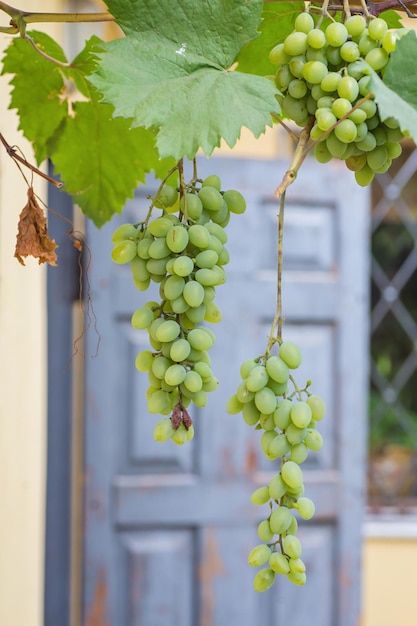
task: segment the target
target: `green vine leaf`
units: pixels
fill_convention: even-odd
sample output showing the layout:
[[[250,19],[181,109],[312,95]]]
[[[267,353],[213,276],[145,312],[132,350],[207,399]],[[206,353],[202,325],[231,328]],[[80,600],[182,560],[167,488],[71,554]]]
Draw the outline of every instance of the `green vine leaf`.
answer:
[[[127,198],[132,196],[138,182],[144,182],[148,171],[158,164],[159,155],[155,145],[154,133],[142,128],[129,129],[129,120],[112,118],[113,107],[99,103],[97,99],[86,102],[76,102],[73,107],[74,116],[68,119],[54,146],[53,153],[53,161],[56,172],[60,174],[65,182],[64,188],[80,206],[85,214],[92,219],[98,227],[110,219],[115,212],[121,212]]]
[[[86,78],[96,67],[96,49],[101,40],[93,36],[68,67],[61,67],[39,55],[27,41],[16,37],[8,48],[4,62],[3,73],[14,73],[11,82],[13,86],[11,107],[17,109],[20,117],[20,127],[28,139],[32,141],[38,163],[50,157],[55,170],[64,182],[64,190],[73,195],[80,208],[97,226],[101,226],[116,213],[121,213],[127,199],[132,197],[138,184],[145,182],[147,173],[155,169],[155,175],[163,177],[174,163],[172,159],[161,160],[155,142],[156,130],[141,128],[130,129],[130,121],[122,118],[114,119],[112,105],[100,103],[98,92]],[[31,32],[30,36],[44,52],[62,62],[67,62],[64,54],[57,44],[44,33]],[[83,96],[83,101],[74,101],[78,91]]]
[[[35,52],[28,40],[20,38],[15,38],[7,49],[3,61],[2,74],[10,73],[15,75],[10,82],[13,87],[10,104],[10,108],[18,109],[20,119],[19,128],[32,143],[38,165],[48,156],[48,141],[57,130],[68,114],[67,102],[62,98],[64,87],[64,81],[60,68]],[[44,33],[33,31],[30,35],[42,51],[62,62],[66,62],[66,58],[62,49],[57,43]]]
[[[108,6],[127,34],[126,38],[105,44],[96,73],[90,79],[103,95],[103,100],[115,106],[115,115],[132,119],[132,125],[158,129],[157,146],[162,157],[173,157],[177,160],[185,156],[192,159],[200,148],[208,155],[220,144],[222,137],[231,148],[240,136],[241,127],[247,126],[257,138],[271,122],[271,112],[281,112],[274,95],[278,92],[272,82],[262,77],[237,73],[229,70],[240,48],[257,35],[262,5],[261,0],[208,0],[203,3],[196,3],[192,0],[138,0],[131,2],[107,1]]]
[[[262,14],[262,21],[260,27],[260,36],[247,44],[242,48],[237,57],[239,71],[263,75],[274,75],[277,67],[270,63],[268,57],[269,53],[274,46],[284,41],[287,36],[293,31],[295,19],[299,13],[303,11],[305,7],[304,2],[269,2],[264,4],[264,8]]]
[[[415,32],[411,31],[400,39],[387,67],[382,81],[375,72],[371,69],[369,89],[373,92],[378,106],[379,114],[382,120],[392,117],[397,120],[402,131],[417,141],[417,86],[414,80],[410,80],[410,76],[414,76],[415,68],[415,60],[417,56],[417,40]]]

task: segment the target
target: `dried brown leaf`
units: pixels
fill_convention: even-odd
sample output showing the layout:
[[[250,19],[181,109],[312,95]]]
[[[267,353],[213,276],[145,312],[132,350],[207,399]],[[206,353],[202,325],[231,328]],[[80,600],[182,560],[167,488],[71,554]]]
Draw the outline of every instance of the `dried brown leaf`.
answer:
[[[29,187],[27,192],[28,196],[28,202],[20,214],[19,218],[17,239],[16,243],[15,256],[22,265],[25,265],[23,257],[31,256],[38,259],[39,264],[46,262],[53,266],[56,266],[57,256],[55,251],[58,246],[55,241],[50,238],[47,228],[47,221],[43,211],[37,201],[33,188]]]

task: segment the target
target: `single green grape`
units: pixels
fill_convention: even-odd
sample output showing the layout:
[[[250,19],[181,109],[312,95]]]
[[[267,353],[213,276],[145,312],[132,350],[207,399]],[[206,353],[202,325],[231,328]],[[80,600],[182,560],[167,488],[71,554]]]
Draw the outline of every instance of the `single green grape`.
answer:
[[[287,365],[290,369],[294,369],[298,368],[301,363],[302,357],[301,352],[298,346],[292,342],[285,341],[280,345],[279,352],[279,356]]]
[[[381,18],[373,18],[368,24],[368,33],[369,37],[375,40],[380,40],[384,36],[388,29],[387,22]]]
[[[302,573],[291,571],[287,574],[287,578],[293,583],[299,586],[303,586],[306,582],[306,575],[304,572]]]
[[[293,447],[292,445],[289,456],[289,460],[293,461],[299,465],[303,463],[307,459],[309,447],[303,442],[301,442]]]
[[[148,252],[151,259],[162,259],[170,255],[171,251],[167,245],[165,237],[156,237],[149,247]]]
[[[210,186],[204,186],[198,191],[198,196],[202,203],[204,209],[210,212],[214,212],[219,210],[223,204],[223,197],[220,193],[219,190],[214,187]]]
[[[303,67],[302,72],[303,78],[307,81],[312,84],[320,84],[327,74],[328,70],[327,66],[323,63],[319,61],[307,61]]]
[[[365,18],[361,15],[355,15],[349,17],[345,20],[344,24],[350,36],[354,37],[358,37],[362,34],[366,27],[366,22]]]
[[[279,43],[270,51],[269,56],[269,61],[274,65],[280,66],[288,63],[291,57],[284,50],[284,43]]]
[[[270,414],[274,412],[276,408],[277,402],[275,394],[269,387],[265,386],[265,387],[261,389],[255,393],[254,401],[256,406],[260,412],[266,414]]]
[[[312,419],[315,421],[320,421],[324,418],[326,408],[324,402],[321,397],[314,394],[308,397],[306,401],[310,408],[312,412]]]
[[[203,210],[203,206],[201,201],[197,194],[187,192],[180,202],[181,211],[186,214],[187,218],[193,220],[197,220],[201,215]]]
[[[154,320],[154,312],[149,308],[144,306],[136,310],[133,314],[131,318],[131,325],[136,329],[142,330],[148,328]]]
[[[297,99],[287,94],[284,98],[282,108],[287,117],[291,119],[299,125],[303,125],[303,124],[308,116],[308,113],[306,103],[306,99],[304,98]]]
[[[115,243],[125,240],[131,239],[135,241],[140,237],[140,231],[138,231],[137,227],[130,223],[126,223],[118,226],[113,233],[112,238],[112,242]]]
[[[202,187],[209,186],[214,188],[218,190],[219,192],[221,189],[221,180],[219,176],[215,174],[214,174],[207,176],[202,182]]]
[[[261,540],[267,542],[271,541],[274,535],[270,527],[269,521],[268,520],[264,520],[259,523],[259,524],[257,528],[258,535]]]
[[[154,353],[149,350],[144,350],[137,354],[135,361],[135,366],[139,371],[144,372],[148,371],[151,369],[154,358]]]
[[[305,53],[307,49],[307,34],[303,32],[293,32],[288,35],[284,42],[284,50],[288,55],[293,56],[297,56]]]
[[[169,185],[164,185],[157,195],[155,196],[154,205],[158,208],[162,208],[167,209],[165,208],[171,207],[175,204],[178,198],[178,192],[176,188]]]
[[[348,38],[349,33],[345,26],[339,22],[333,22],[326,27],[325,34],[326,40],[329,46],[338,47],[342,46]]]
[[[283,549],[286,554],[291,558],[295,558],[296,559],[300,558],[302,551],[301,543],[297,537],[288,533],[283,539]]]
[[[124,240],[117,242],[111,253],[112,260],[117,264],[124,264],[129,263],[136,257],[137,251],[137,245],[134,241],[130,240]]]
[[[231,213],[240,214],[244,213],[246,209],[246,202],[244,197],[239,191],[235,190],[228,190],[222,195],[227,205],[229,210]]]
[[[286,484],[283,480],[281,474],[276,474],[270,481],[268,485],[268,490],[271,498],[277,500],[278,500],[286,494],[288,488]]]
[[[183,381],[184,385],[187,389],[193,393],[197,393],[201,390],[203,386],[203,382],[201,376],[196,372],[192,370],[188,370]]]
[[[398,35],[393,31],[386,31],[381,40],[381,43],[384,50],[389,54],[395,50],[396,48],[396,44],[398,39]]]
[[[294,27],[296,31],[304,33],[309,33],[314,27],[314,19],[310,14],[306,12],[302,12],[296,17]]]
[[[379,71],[384,68],[387,64],[389,60],[389,56],[387,52],[382,48],[374,48],[367,53],[365,57],[365,62],[369,64],[372,69],[376,71]]]
[[[181,362],[186,360],[189,355],[191,351],[191,347],[189,342],[184,338],[176,338],[170,347],[170,358],[175,362]]]
[[[314,148],[314,155],[316,159],[319,163],[326,163],[330,161],[333,157],[329,150],[328,151],[327,145],[325,141],[321,141],[315,145]]]
[[[322,448],[323,440],[321,434],[315,429],[307,429],[307,433],[304,440],[304,443],[306,447],[313,451],[318,451]]]
[[[279,506],[272,511],[269,519],[269,523],[271,530],[274,534],[281,534],[286,532],[291,522],[292,515],[289,510],[286,506]],[[293,462],[287,462],[288,464]]]
[[[166,244],[169,250],[175,253],[179,253],[183,251],[187,246],[189,241],[189,237],[187,229],[180,225],[172,227],[168,232],[166,236]]]
[[[301,401],[293,403],[290,413],[291,420],[295,426],[299,428],[303,428],[307,427],[310,423],[312,418],[312,411],[310,407],[306,402]]]
[[[252,493],[251,498],[252,503],[256,505],[261,505],[265,504],[269,501],[270,497],[269,491],[268,487],[264,486],[257,489]]]
[[[165,237],[170,229],[172,228],[172,224],[171,220],[166,217],[159,217],[152,221],[148,225],[148,229],[149,233],[155,237]]]
[[[339,72],[332,71],[327,73],[327,74],[323,79],[320,85],[321,89],[326,92],[333,92],[337,90],[337,86],[342,77]]]
[[[253,584],[254,586],[254,590],[258,592],[263,592],[270,588],[274,582],[275,574],[273,570],[269,568],[264,568],[257,572],[255,576]]]
[[[307,86],[304,80],[297,79],[293,79],[288,85],[288,92],[292,97],[297,99],[302,98],[307,95]]]
[[[357,129],[356,124],[349,119],[344,119],[335,127],[334,132],[336,136],[341,142],[345,143],[349,143],[353,142],[356,138],[357,134]]]
[[[261,566],[268,562],[271,554],[271,550],[268,546],[264,544],[260,544],[252,549],[248,556],[248,563],[250,566],[257,567]]]
[[[304,66],[306,62],[306,56],[302,55],[297,55],[291,58],[288,65],[289,70],[292,77],[302,78],[302,71]]]
[[[297,499],[296,505],[295,505],[301,517],[306,520],[310,519],[314,516],[315,510],[315,506],[311,499],[303,496]]]
[[[357,81],[351,76],[347,75],[342,77],[338,83],[337,87],[337,91],[340,98],[346,99],[350,102],[354,102],[359,94],[359,87]]]
[[[324,48],[326,44],[326,38],[324,32],[318,28],[314,28],[309,31],[307,35],[307,43],[311,48],[319,50]]]
[[[290,570],[289,563],[289,559],[283,554],[279,552],[273,552],[269,558],[269,565],[272,570],[276,573],[281,574],[288,574]]]
[[[378,48],[378,43],[367,34],[363,34],[359,40],[358,44],[359,50],[362,56],[364,56],[368,54],[370,50]]]
[[[360,58],[360,53],[358,44],[352,41],[347,41],[340,47],[340,55],[343,60],[349,63],[352,63],[356,61]]]
[[[155,440],[159,442],[164,442],[170,439],[173,435],[175,431],[172,426],[171,418],[162,418],[157,422],[155,426],[153,435]]]
[[[382,145],[376,146],[373,150],[367,153],[367,162],[369,166],[372,170],[376,170],[380,168],[385,164],[388,159],[388,153],[386,148]]]
[[[317,109],[316,114],[317,121],[317,125],[323,132],[328,130],[337,123],[337,118],[334,114],[330,109],[322,110],[324,109]]]
[[[283,465],[281,469],[281,474],[284,481],[291,489],[296,490],[300,489],[303,484],[303,479],[301,470],[299,466],[295,462],[291,461],[286,461]]]

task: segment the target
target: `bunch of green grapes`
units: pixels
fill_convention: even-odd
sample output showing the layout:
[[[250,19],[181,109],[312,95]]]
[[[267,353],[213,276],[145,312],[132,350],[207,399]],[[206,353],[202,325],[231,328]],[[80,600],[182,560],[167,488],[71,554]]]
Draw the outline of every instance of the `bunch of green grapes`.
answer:
[[[136,368],[142,372],[147,372],[150,385],[146,393],[149,413],[168,416],[158,421],[153,434],[157,441],[171,440],[180,445],[193,438],[194,430],[187,409],[191,402],[200,408],[207,404],[207,393],[216,389],[219,384],[211,368],[211,362],[208,352],[216,340],[213,331],[202,323],[218,323],[221,319],[221,312],[214,300],[216,287],[226,283],[224,267],[230,259],[226,248],[227,236],[224,227],[229,221],[231,212],[242,213],[247,206],[240,192],[233,190],[222,192],[220,178],[211,175],[199,185],[193,181],[181,196],[175,188],[165,185],[153,200],[152,206],[162,209],[162,215],[138,224],[123,224],[114,231],[112,257],[117,264],[130,263],[134,283],[139,290],[146,290],[152,282],[159,284],[160,302],[150,301],[133,312],[131,323],[136,330],[147,330],[151,349],[141,351],[136,358]]]
[[[302,550],[301,543],[296,535],[298,524],[293,512],[297,510],[300,517],[308,521],[314,514],[315,509],[313,501],[304,495],[303,475],[300,466],[307,458],[309,451],[319,451],[322,446],[322,438],[315,425],[324,417],[325,405],[319,396],[310,394],[308,390],[309,382],[302,391],[295,384],[291,375],[291,370],[298,368],[301,363],[301,352],[294,343],[285,341],[280,345],[278,355],[245,360],[240,369],[242,381],[235,394],[229,400],[227,407],[230,413],[241,413],[246,423],[264,431],[261,438],[261,447],[268,460],[280,459],[280,470],[270,481],[268,485],[258,488],[250,498],[255,505],[269,504],[269,514],[258,526],[258,536],[264,543],[257,545],[249,554],[248,561],[251,566],[264,566],[255,574],[254,585],[255,591],[264,591],[272,585],[276,574],[283,574],[296,585],[304,585],[306,581],[306,567],[301,558]],[[289,381],[293,381],[294,391],[289,393]]]
[[[381,121],[376,103],[369,91],[369,67],[382,77],[398,40],[407,29],[389,30],[386,22],[380,18],[369,18],[368,22],[360,15],[350,16],[344,23],[333,22],[324,28],[316,28],[312,16],[306,12],[297,16],[294,31],[284,41],[273,48],[270,53],[270,61],[277,66],[276,84],[282,95],[280,99],[283,115],[304,127],[311,115],[316,117],[310,136],[317,142],[314,148],[315,158],[323,164],[334,158],[344,160],[348,168],[354,171],[357,183],[362,186],[368,185],[376,173],[383,173],[390,167],[392,160],[402,154],[399,142],[404,136],[396,120],[392,118]]]

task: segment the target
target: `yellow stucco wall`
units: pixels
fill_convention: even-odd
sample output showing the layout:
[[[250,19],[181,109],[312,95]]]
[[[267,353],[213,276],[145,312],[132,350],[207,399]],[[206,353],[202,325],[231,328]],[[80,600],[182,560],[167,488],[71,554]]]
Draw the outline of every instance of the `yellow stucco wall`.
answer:
[[[24,268],[14,257],[15,240],[19,213],[26,202],[26,185],[19,170],[0,146],[0,503],[0,626],[38,626],[42,625],[45,477],[46,439],[46,347],[45,268],[29,260]],[[10,144],[18,144],[29,160],[33,159],[29,146],[17,131],[18,122],[13,112],[5,110],[8,102],[7,89],[8,78],[0,78],[0,95],[1,107],[0,130]],[[42,0],[42,11],[56,10],[64,4],[56,0]],[[46,199],[46,185],[38,179],[35,183],[35,191]],[[19,0],[19,8],[29,10],[35,4],[29,0]],[[11,38],[0,34],[0,50],[6,46]],[[8,17],[1,13],[0,24],[7,25]]]
[[[365,535],[363,550],[363,617],[361,626],[417,626],[417,516],[413,516],[407,521],[397,518],[385,522],[381,521],[365,524],[365,528],[371,529]]]

